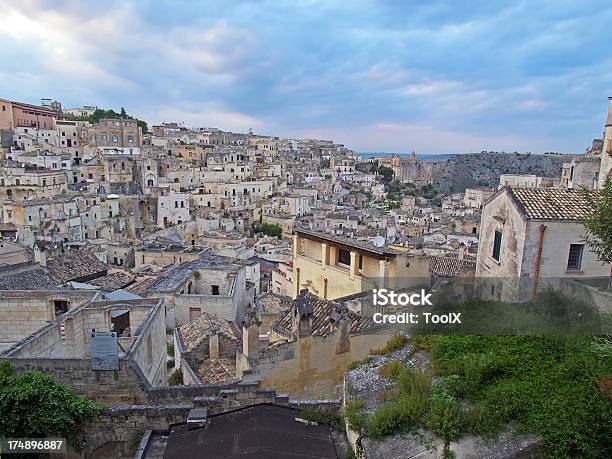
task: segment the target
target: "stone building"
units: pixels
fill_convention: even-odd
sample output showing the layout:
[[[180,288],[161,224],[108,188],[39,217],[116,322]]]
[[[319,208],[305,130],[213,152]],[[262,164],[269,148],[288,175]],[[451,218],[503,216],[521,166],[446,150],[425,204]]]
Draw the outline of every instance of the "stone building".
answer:
[[[240,323],[245,310],[253,304],[254,285],[246,282],[246,267],[232,263],[230,259],[216,256],[203,256],[194,261],[182,263],[169,269],[147,289],[147,297],[161,297],[165,299],[166,318],[168,327],[173,328],[186,324],[204,312],[235,323]]]
[[[488,297],[504,300],[513,300],[528,297],[546,282],[541,279],[605,277],[610,275],[610,265],[602,264],[584,242],[585,229],[581,222],[593,211],[579,191],[571,190],[540,188],[502,188],[483,207],[476,268],[476,277],[494,279],[490,286]]]
[[[294,241],[293,272],[293,298],[297,296],[299,291],[305,288],[321,298],[332,299],[354,294],[377,287],[387,286],[401,282],[404,286],[422,284],[429,276],[429,258],[417,252],[401,251],[387,247],[383,244],[378,245],[365,241],[359,241],[353,238],[299,228],[295,230]]]
[[[395,178],[403,182],[411,182],[424,184],[431,183],[432,179],[433,168],[432,163],[417,159],[415,151],[413,151],[410,156],[393,155],[390,160],[385,161],[394,172]]]
[[[103,403],[133,403],[146,401],[146,396],[138,379],[142,378],[150,386],[165,386],[167,378],[165,316],[162,301],[158,299],[145,299],[116,301],[103,299],[97,294],[93,298],[61,314],[0,354],[0,359],[10,361],[17,370],[38,368],[53,374],[60,383],[69,387],[81,394]],[[97,332],[116,332],[118,336],[117,348],[118,364],[116,370],[97,370],[93,367],[90,349],[90,338],[93,330]]]
[[[210,384],[226,382],[236,379],[236,353],[241,340],[240,332],[232,322],[217,317],[206,312],[202,313],[186,324],[175,329],[174,333],[175,365],[183,374],[183,380],[185,384],[196,384],[201,383]]]
[[[81,134],[81,142],[88,154],[92,156],[99,152],[120,155],[139,155],[142,142],[142,133],[141,128],[137,126],[137,121],[133,119],[113,119],[101,118],[99,122],[83,130]]]
[[[57,112],[49,108],[39,106],[25,103],[18,102],[0,98],[0,129],[13,129],[19,127],[24,127],[42,129],[55,129],[55,122],[57,119]]]

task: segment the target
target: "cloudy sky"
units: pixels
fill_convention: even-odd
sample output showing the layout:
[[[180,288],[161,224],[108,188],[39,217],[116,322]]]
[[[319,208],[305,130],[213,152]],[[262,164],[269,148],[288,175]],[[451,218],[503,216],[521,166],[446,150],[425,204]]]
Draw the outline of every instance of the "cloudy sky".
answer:
[[[612,4],[609,0],[409,1],[326,0],[262,1],[70,1],[0,0],[0,97],[38,104],[42,97],[54,98],[71,107],[88,104],[117,109],[121,108],[152,123],[175,120],[187,124],[294,137],[313,136],[337,140],[359,151],[415,151],[427,153],[498,150],[582,152],[594,137],[601,136],[612,85]]]

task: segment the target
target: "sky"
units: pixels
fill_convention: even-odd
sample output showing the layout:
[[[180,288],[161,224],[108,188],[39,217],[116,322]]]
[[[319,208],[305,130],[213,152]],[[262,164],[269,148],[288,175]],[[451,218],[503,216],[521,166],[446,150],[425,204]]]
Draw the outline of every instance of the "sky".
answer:
[[[612,4],[609,0],[389,1],[346,0],[242,1],[79,1],[0,0],[0,97],[37,104],[41,98],[54,98],[67,107],[86,105],[125,110],[151,124],[176,121],[191,127],[208,127],[286,137],[314,137],[334,140],[358,151],[444,153],[489,150],[580,153],[603,131],[612,83]]]

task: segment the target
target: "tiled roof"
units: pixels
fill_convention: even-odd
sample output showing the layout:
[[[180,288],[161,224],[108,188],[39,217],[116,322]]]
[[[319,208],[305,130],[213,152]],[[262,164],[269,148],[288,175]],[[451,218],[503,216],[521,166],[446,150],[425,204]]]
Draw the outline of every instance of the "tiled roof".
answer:
[[[192,275],[198,268],[207,269],[214,269],[235,271],[240,267],[230,262],[227,258],[218,256],[203,256],[200,258],[190,262],[186,262],[169,269],[164,276],[156,280],[147,290],[154,292],[172,292],[180,288]]]
[[[157,278],[153,277],[151,278],[145,278],[138,280],[134,283],[126,287],[125,286],[125,290],[140,296],[144,296],[149,286],[153,284]]]
[[[103,277],[107,268],[106,264],[102,262],[92,253],[88,251],[81,251],[71,250],[58,257],[49,259],[47,263],[47,269],[50,276],[62,282],[94,279],[98,277]]]
[[[218,384],[236,379],[236,358],[222,358],[220,359],[204,359],[198,366],[195,371],[201,383],[206,384]]]
[[[434,275],[448,277],[456,277],[462,272],[475,271],[476,263],[474,260],[463,259],[461,260],[455,257],[440,257],[432,256],[430,262],[430,272]]]
[[[0,275],[0,290],[41,290],[52,289],[57,286],[58,282],[51,278],[44,269],[40,268],[21,272],[7,272]]]
[[[232,340],[238,340],[240,335],[239,332],[231,322],[217,317],[213,315],[203,312],[199,317],[179,328],[179,332],[185,351],[189,351],[196,347],[202,340],[216,333],[222,335]]]
[[[284,335],[290,335],[292,332],[292,324],[293,308],[304,302],[308,302],[312,307],[312,324],[311,331],[313,336],[328,336],[334,332],[335,326],[332,320],[332,315],[335,314],[338,303],[316,297],[310,293],[303,296],[301,295],[294,301],[292,309],[287,312],[273,327]],[[377,326],[372,320],[348,309],[347,314],[351,322],[350,333],[360,333]]]
[[[513,187],[508,189],[511,197],[513,198],[527,219],[533,219],[579,221],[583,220],[589,217],[593,210],[588,203],[581,191],[560,189],[544,188],[527,188]]]
[[[292,301],[291,297],[278,294],[271,292],[269,292],[262,295],[257,298],[257,303],[262,306],[264,313],[277,313],[285,311],[289,309]]]
[[[134,283],[135,278],[128,273],[120,272],[115,272],[99,278],[93,280],[88,283],[98,286],[103,290],[112,291],[123,288],[133,283]]]

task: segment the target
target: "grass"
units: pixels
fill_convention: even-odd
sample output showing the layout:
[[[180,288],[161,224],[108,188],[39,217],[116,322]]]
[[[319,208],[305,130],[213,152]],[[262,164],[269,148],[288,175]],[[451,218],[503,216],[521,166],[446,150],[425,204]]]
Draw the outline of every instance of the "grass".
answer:
[[[343,418],[337,414],[325,411],[322,411],[306,407],[302,407],[299,411],[298,417],[305,419],[309,421],[316,422],[322,424],[328,424],[330,427],[339,432],[345,432],[345,424]]]
[[[349,426],[355,425],[366,436],[378,439],[395,433],[413,431],[420,427],[426,427],[442,438],[446,445],[466,434],[472,434],[493,437],[512,424],[520,431],[535,433],[543,439],[547,457],[612,457],[612,402],[602,387],[601,381],[607,381],[612,373],[612,358],[599,354],[590,337],[530,336],[431,336],[427,338],[437,382],[432,385],[432,374],[426,371],[410,368],[399,362],[386,364],[379,368],[379,374],[395,381],[394,386],[378,396],[384,404],[370,415],[360,412],[364,404],[347,407]]]
[[[431,338],[431,349],[437,373],[444,377],[446,389],[452,396],[463,399],[472,404],[472,408],[463,414],[464,430],[482,434],[493,434],[511,421],[525,429],[537,433],[544,439],[549,455],[588,457],[606,452],[609,458],[612,454],[612,402],[597,390],[596,382],[606,375],[612,374],[612,359],[602,357],[593,352],[591,340],[587,337],[469,336],[437,336]]]
[[[369,360],[367,357],[361,360],[357,360],[353,361],[348,365],[347,370],[348,371],[353,370],[358,367],[362,365],[366,364],[370,361]]]
[[[172,386],[177,385],[182,385],[183,383],[183,375],[181,370],[175,370],[170,376],[168,379],[168,384]]]
[[[174,347],[173,343],[167,343],[167,352],[168,356],[173,357],[174,357]]]
[[[408,341],[408,337],[401,335],[393,335],[382,348],[370,350],[370,353],[374,355],[386,355],[391,353],[397,350],[402,348]]]
[[[379,367],[378,371],[379,375],[385,378],[393,380],[397,380],[402,370],[406,366],[402,362],[398,361],[392,361],[386,363]]]
[[[367,435],[373,438],[380,438],[393,433],[409,431],[419,425],[427,409],[431,385],[431,375],[425,371],[404,367],[399,372],[396,383],[399,394],[397,399],[383,405],[369,418],[366,429]]]
[[[366,423],[366,418],[365,414],[361,412],[365,405],[364,401],[360,399],[354,399],[345,401],[344,414],[350,429],[355,432],[360,433],[365,429]]]

